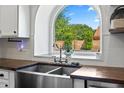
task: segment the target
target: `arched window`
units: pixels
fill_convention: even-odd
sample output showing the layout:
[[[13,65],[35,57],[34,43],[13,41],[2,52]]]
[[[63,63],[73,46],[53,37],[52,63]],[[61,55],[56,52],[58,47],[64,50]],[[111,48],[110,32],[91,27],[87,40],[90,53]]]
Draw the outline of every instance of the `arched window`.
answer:
[[[85,53],[88,54],[92,54],[101,52],[100,40],[101,38],[100,32],[101,34],[100,27],[101,26],[100,21],[101,21],[100,16],[96,8],[97,7],[86,5],[68,5],[70,6],[66,6],[63,10],[61,10],[56,18],[54,26],[54,42],[57,47],[54,47],[53,51],[55,52],[53,53],[57,53],[58,50],[59,52],[59,48],[63,48],[65,50],[67,49],[74,50],[74,55],[81,55]]]
[[[36,15],[35,26],[34,45],[34,55],[36,56],[51,55],[59,55],[59,48],[62,47],[64,51],[66,49],[70,49],[74,50],[73,56],[77,58],[83,58],[82,55],[87,54],[85,55],[92,54],[97,54],[102,52],[101,45],[101,26],[102,24],[100,7],[98,6],[80,5],[59,6],[51,6],[47,5],[49,6],[40,6],[38,10]],[[53,46],[54,44],[54,48]]]

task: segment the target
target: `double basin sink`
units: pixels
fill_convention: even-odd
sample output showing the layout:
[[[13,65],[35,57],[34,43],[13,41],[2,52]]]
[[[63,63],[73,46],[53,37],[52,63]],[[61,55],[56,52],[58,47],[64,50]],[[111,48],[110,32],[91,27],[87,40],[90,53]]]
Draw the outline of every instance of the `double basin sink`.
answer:
[[[17,83],[18,84],[16,84],[18,88],[72,88],[73,86],[73,81],[70,77],[70,74],[79,68],[80,67],[68,66],[64,66],[58,65],[60,66],[56,65],[37,64],[35,65],[23,68],[17,71],[17,80],[16,78]]]

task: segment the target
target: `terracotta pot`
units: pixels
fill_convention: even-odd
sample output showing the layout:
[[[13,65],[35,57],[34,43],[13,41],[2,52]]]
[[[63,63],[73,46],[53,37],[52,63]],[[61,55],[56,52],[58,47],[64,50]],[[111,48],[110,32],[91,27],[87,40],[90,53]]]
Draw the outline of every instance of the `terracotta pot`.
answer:
[[[100,40],[100,30],[99,26],[96,30],[96,32],[94,34],[93,39],[96,40]]]
[[[94,52],[98,52],[100,49],[100,40],[93,40],[93,44],[92,51]]]
[[[77,51],[81,50],[82,45],[83,47],[84,41],[85,40],[74,40],[72,41],[72,45],[75,51],[76,49]]]
[[[55,43],[58,47],[59,48],[65,47],[64,46],[64,41],[56,41]]]

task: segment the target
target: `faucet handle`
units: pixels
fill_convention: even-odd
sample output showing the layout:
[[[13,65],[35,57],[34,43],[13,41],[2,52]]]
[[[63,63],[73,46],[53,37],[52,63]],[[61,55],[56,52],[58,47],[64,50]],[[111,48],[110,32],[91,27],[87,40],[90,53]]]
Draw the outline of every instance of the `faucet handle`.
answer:
[[[56,56],[54,56],[54,62],[57,62]]]
[[[65,58],[65,63],[68,63],[68,57]]]

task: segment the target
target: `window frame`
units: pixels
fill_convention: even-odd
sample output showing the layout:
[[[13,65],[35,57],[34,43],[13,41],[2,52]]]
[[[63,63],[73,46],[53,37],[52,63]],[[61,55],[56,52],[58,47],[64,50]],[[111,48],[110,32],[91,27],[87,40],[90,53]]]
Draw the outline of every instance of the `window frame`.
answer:
[[[102,17],[100,9],[100,6],[90,5],[88,5],[94,8],[100,18],[100,24],[99,22],[100,26],[100,32],[101,30],[100,35],[100,52],[85,52],[81,54],[86,55],[88,56],[81,56],[80,54],[80,57],[76,57],[78,58],[74,57],[75,51],[74,54],[70,57],[73,59],[88,59],[99,60],[103,60],[103,53],[102,42],[103,44],[102,39]],[[50,27],[52,28],[50,32],[50,44],[51,44],[49,48],[51,49],[49,49],[50,51],[49,55],[55,56],[59,56],[59,51],[54,51],[53,46],[53,45],[55,41],[55,23],[58,16],[68,5],[62,5],[64,6],[59,6],[55,7],[55,11],[51,14],[53,14],[51,18],[52,19],[50,23]],[[91,58],[90,55],[94,55],[95,55],[93,59],[93,56]],[[64,53],[62,53],[62,56],[65,57]],[[80,53],[78,54],[77,52],[78,56]],[[77,56],[76,54],[75,56]]]
[[[49,31],[48,38],[49,42],[47,43],[49,44],[48,49],[49,47],[48,52],[48,54],[41,54],[43,53],[36,54],[35,47],[34,48],[34,56],[36,57],[51,58],[53,55],[54,57],[53,52],[53,45],[55,38],[55,23],[56,19],[61,11],[67,6],[65,5],[56,5],[52,10],[50,14],[48,20],[49,18],[49,23],[48,25],[49,29],[48,33]],[[103,25],[102,21],[103,23],[102,18],[102,11],[101,13],[102,9],[101,10],[102,6],[96,5],[92,5],[94,6],[90,5],[89,6],[95,7],[96,11],[97,12],[98,12],[101,22],[100,20],[100,32],[101,30],[100,37],[100,52],[96,52],[95,54],[96,56],[95,60],[94,58],[90,58],[89,56],[85,56],[88,58],[78,57],[79,58],[74,57],[71,57],[72,61],[74,59],[75,61],[75,59],[79,60],[77,59],[81,60],[79,59],[83,60],[81,59],[86,60],[91,60],[95,61],[93,60],[100,61],[104,61],[104,55],[103,51],[104,53],[103,49],[104,51],[103,46],[103,42],[102,30],[103,28],[102,29]],[[36,31],[36,25],[37,21],[35,19],[35,31]],[[37,13],[39,10],[40,6],[38,6],[37,11],[38,9]],[[35,41],[35,36],[34,38],[34,43]],[[56,55],[59,56],[59,53]],[[35,35],[36,32],[35,32],[34,32]]]

